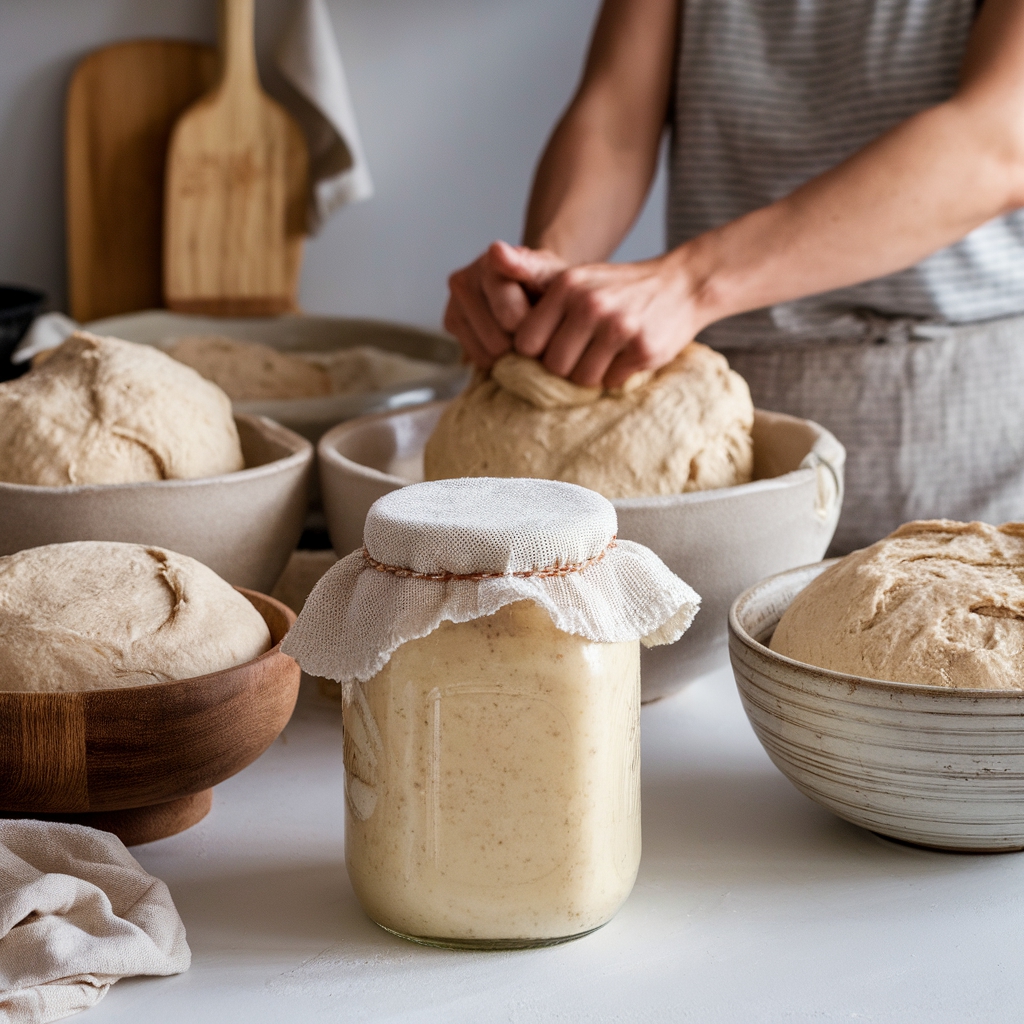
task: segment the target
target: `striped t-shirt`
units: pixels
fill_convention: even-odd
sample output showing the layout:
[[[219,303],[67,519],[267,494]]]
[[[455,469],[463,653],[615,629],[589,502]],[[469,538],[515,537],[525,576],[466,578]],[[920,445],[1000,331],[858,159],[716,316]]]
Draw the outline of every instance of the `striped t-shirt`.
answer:
[[[671,142],[667,235],[671,247],[777,199],[836,164],[902,120],[953,95],[978,0],[682,0],[681,36]],[[971,322],[1024,312],[1024,210],[989,222],[909,269],[847,288],[725,320],[708,328],[701,338],[718,347],[771,344],[804,339],[841,340],[858,332],[856,311],[953,323]]]

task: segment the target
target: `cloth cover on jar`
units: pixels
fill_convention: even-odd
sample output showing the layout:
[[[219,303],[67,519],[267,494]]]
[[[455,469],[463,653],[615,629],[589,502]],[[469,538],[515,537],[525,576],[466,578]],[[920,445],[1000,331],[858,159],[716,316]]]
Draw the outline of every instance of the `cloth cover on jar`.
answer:
[[[373,678],[400,645],[432,633],[442,621],[464,622],[487,616],[516,601],[531,600],[547,611],[558,630],[599,642],[640,641],[648,647],[674,642],[687,630],[699,607],[700,597],[644,545],[618,539],[615,507],[601,495],[571,483],[534,479],[476,477],[415,484],[384,495],[369,510],[364,529],[364,547],[337,562],[318,583],[281,647],[311,674],[346,682]]]

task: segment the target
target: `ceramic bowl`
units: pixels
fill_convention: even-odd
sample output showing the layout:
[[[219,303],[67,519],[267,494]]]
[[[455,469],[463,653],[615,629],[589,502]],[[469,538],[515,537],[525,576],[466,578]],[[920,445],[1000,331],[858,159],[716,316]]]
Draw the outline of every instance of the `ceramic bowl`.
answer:
[[[292,315],[260,318],[215,318],[176,313],[165,310],[153,310],[106,318],[86,325],[91,332],[160,346],[168,339],[184,335],[215,334],[262,343],[286,352],[330,352],[359,345],[369,345],[432,363],[435,367],[419,378],[376,392],[302,399],[235,402],[236,412],[267,416],[315,443],[325,431],[339,422],[361,415],[453,396],[463,388],[469,372],[461,363],[461,351],[456,341],[446,335],[403,324],[384,321],[321,316]]]
[[[754,423],[755,482],[734,487],[676,495],[615,500],[620,537],[646,544],[702,596],[702,607],[689,631],[674,645],[642,651],[642,696],[645,703],[668,695],[706,672],[727,664],[727,614],[734,596],[765,575],[822,558],[834,533],[841,505],[845,450],[830,433],[813,422],[758,410]],[[417,408],[353,420],[325,433],[317,449],[325,509],[333,545],[340,556],[361,546],[364,517],[374,499],[422,476],[422,450],[445,405],[433,403]]]
[[[146,842],[179,832],[200,820],[211,809],[212,787],[249,765],[274,741],[291,717],[298,693],[300,670],[296,662],[280,651],[280,643],[296,615],[282,603],[261,594],[239,588],[265,619],[272,637],[273,649],[252,661],[204,676],[134,687],[51,693],[0,692],[0,815],[76,822],[116,833],[127,845]]]
[[[157,545],[198,559],[232,584],[265,592],[272,590],[300,536],[306,514],[308,486],[314,450],[308,441],[289,430],[260,416],[235,416],[247,469],[215,477],[112,485],[45,487],[0,483],[0,556],[47,544],[80,540],[105,540]]]
[[[842,818],[886,836],[927,847],[974,852],[1024,849],[1024,692],[951,689],[874,680],[809,666],[773,652],[766,646],[781,616],[799,591],[833,562],[825,562],[785,572],[758,583],[737,598],[729,614],[729,647],[734,673],[747,716],[770,758],[798,789]]]

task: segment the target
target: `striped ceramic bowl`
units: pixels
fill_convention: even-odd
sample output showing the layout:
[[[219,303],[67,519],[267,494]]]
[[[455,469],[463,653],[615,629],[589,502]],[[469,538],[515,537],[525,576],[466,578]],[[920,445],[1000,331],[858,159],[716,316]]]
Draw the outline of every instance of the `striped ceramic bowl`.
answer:
[[[960,690],[881,681],[820,669],[777,654],[766,647],[779,620],[797,593],[832,563],[824,562],[771,576],[745,591],[733,603],[729,618],[730,657],[744,708],[757,736],[773,762],[800,791],[843,818],[885,836],[925,846],[967,852],[1024,850],[1024,691]]]

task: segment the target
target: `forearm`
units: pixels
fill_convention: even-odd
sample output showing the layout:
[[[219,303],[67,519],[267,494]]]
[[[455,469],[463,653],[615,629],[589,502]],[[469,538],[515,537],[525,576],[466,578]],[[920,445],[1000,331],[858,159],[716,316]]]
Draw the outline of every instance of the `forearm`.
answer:
[[[576,100],[556,128],[538,166],[529,202],[522,243],[536,249],[550,249],[571,264],[604,261],[614,252],[642,208],[656,169],[657,146],[646,146],[619,130],[613,104],[596,90]]]
[[[779,201],[688,242],[668,256],[688,278],[700,326],[737,313],[858,283],[903,269],[960,238],[988,220],[1024,204],[1024,159],[1014,131],[1007,131],[1007,111],[956,98],[907,120],[833,169]]]
[[[654,175],[669,102],[675,46],[678,36],[678,0],[604,0],[595,28],[581,82],[574,99],[553,134],[538,167],[530,199],[523,241],[530,248],[551,250],[572,265],[605,260],[612,254],[641,210]]]

